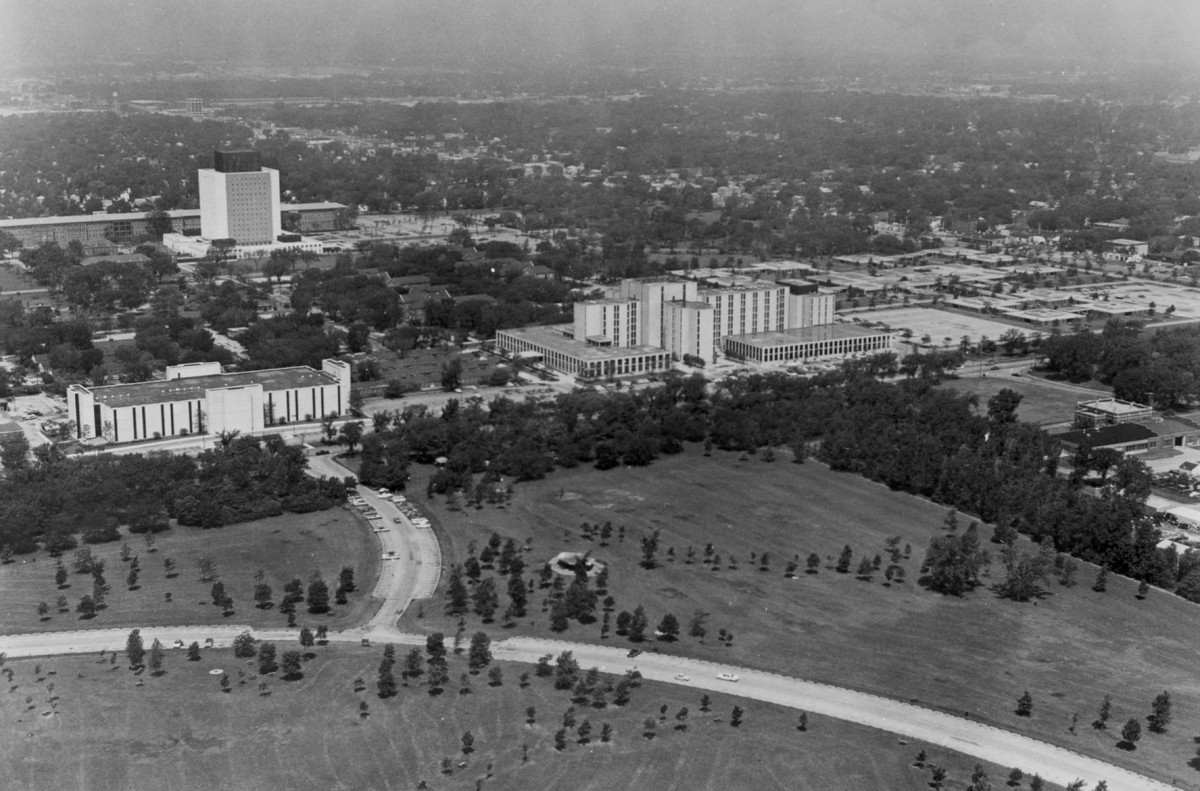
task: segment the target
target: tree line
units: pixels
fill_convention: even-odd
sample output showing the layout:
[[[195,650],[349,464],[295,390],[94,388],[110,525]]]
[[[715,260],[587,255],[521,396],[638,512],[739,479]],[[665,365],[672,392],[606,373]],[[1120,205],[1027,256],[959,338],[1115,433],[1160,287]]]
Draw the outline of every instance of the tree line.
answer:
[[[328,509],[346,500],[346,481],[323,477],[316,480],[307,474],[304,452],[275,435],[266,437],[225,437],[219,447],[203,451],[198,457],[160,453],[67,459],[52,446],[37,447],[32,458],[6,458],[5,476],[0,482],[0,544],[15,553],[29,553],[41,548],[56,555],[76,547],[78,543],[103,543],[118,540],[121,525],[136,534],[169,530],[172,518],[182,525],[212,528],[290,512],[299,513]]]

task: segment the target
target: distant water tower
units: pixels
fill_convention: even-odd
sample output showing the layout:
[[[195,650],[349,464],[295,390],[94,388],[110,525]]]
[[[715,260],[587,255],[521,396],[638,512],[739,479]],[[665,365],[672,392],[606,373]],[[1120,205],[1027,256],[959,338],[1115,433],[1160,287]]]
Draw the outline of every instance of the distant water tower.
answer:
[[[111,110],[116,113],[120,113],[120,103],[119,96],[118,92],[114,91],[111,98]]]

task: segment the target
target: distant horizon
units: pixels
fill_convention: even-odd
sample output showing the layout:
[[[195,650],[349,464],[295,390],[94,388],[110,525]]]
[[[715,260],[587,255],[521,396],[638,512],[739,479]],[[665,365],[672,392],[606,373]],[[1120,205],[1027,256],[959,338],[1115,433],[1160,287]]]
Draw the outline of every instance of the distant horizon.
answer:
[[[967,4],[946,0],[752,0],[736,5],[705,0],[669,0],[651,5],[628,0],[589,5],[571,0],[511,0],[503,5],[464,0],[438,3],[376,0],[257,0],[249,5],[230,0],[42,0],[0,0],[0,62],[8,71],[85,63],[146,63],[161,59],[246,68],[262,65],[322,69],[346,69],[455,64],[467,71],[499,66],[641,65],[679,60],[700,62],[747,58],[825,60],[847,64],[878,57],[952,69],[981,64],[1029,61],[1086,69],[1154,66],[1200,68],[1200,50],[1191,39],[1200,28],[1200,4],[1186,0],[980,0]]]

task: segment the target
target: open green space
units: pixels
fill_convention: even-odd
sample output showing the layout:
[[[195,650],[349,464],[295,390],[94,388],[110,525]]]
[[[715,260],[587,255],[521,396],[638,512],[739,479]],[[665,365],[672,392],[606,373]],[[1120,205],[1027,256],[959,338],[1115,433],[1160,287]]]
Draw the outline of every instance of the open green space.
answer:
[[[325,624],[332,630],[348,627],[369,619],[381,603],[371,595],[382,562],[377,539],[357,515],[342,507],[326,511],[285,515],[208,530],[179,526],[155,535],[153,547],[148,550],[144,535],[123,535],[118,542],[89,546],[94,556],[105,560],[104,576],[110,588],[105,607],[90,619],[83,619],[75,610],[82,596],[93,593],[92,575],[75,573],[72,564],[74,553],[68,550],[61,558],[68,571],[67,587],[59,590],[55,581],[56,561],[43,552],[17,556],[13,562],[0,567],[0,631],[13,633],[100,628],[231,622],[259,627],[285,626],[286,617],[275,609],[256,609],[254,600],[255,574],[260,568],[277,606],[284,594],[283,585],[297,577],[306,584],[315,570],[330,584],[331,613],[310,616],[302,603],[297,610],[298,623]],[[220,579],[234,603],[234,612],[227,617],[212,601],[212,582],[201,582],[198,562],[203,557],[213,558]],[[332,595],[342,566],[352,566],[358,590],[349,595],[347,605],[335,605]],[[121,561],[121,547],[127,544],[139,561],[138,589],[130,590],[127,584],[130,562]],[[67,597],[70,612],[59,613],[56,604],[59,595]],[[174,558],[177,577],[168,578],[164,560]],[[47,619],[41,619],[36,611],[39,601],[51,606]]]
[[[1082,393],[1029,382],[1025,376],[1013,377],[1008,370],[984,371],[987,375],[982,377],[971,367],[971,374],[955,379],[948,379],[938,386],[961,393],[976,395],[978,399],[977,412],[986,416],[988,400],[1002,389],[1011,389],[1023,396],[1016,412],[1019,420],[1040,425],[1069,422],[1073,420],[1074,409],[1077,402],[1088,397]],[[1108,394],[1098,391],[1093,397],[1100,398]]]
[[[1200,774],[1188,765],[1197,752],[1192,737],[1200,725],[1200,686],[1195,679],[1195,637],[1200,621],[1196,606],[1160,590],[1139,601],[1133,580],[1111,576],[1105,593],[1091,591],[1097,568],[1083,563],[1073,588],[1050,582],[1043,598],[1022,604],[1000,598],[989,588],[1005,574],[995,557],[980,588],[960,599],[932,593],[916,584],[929,539],[942,532],[947,509],[811,462],[802,465],[720,453],[708,458],[691,449],[677,456],[660,459],[651,468],[561,471],[540,482],[519,484],[509,506],[452,510],[441,500],[420,502],[433,515],[447,562],[463,562],[472,539],[481,549],[492,531],[528,546],[526,579],[536,580],[539,566],[561,551],[590,551],[611,570],[608,591],[616,600],[613,614],[644,605],[652,631],[668,611],[680,620],[683,632],[677,642],[647,641],[640,646],[762,668],[922,703],[1036,737],[1192,788],[1200,787]],[[1153,697],[1166,689],[1175,703],[1175,720],[1164,734],[1146,734],[1133,752],[1118,748],[1120,725],[1133,716],[1145,724]],[[907,581],[889,585],[878,571],[867,582],[855,576],[861,557],[886,556],[885,541],[894,535],[913,549],[902,562]],[[453,632],[455,619],[443,615],[444,594],[402,618],[405,628]],[[514,632],[549,636],[548,589],[536,588],[530,599],[530,617],[516,621]],[[658,569],[642,569],[640,538],[659,530]],[[588,626],[572,621],[562,638],[601,642],[600,615]],[[580,525],[611,522],[615,532],[607,547],[581,537]],[[1112,695],[1112,720],[1104,731],[1090,727],[1105,694]],[[689,621],[696,610],[710,613],[703,641],[687,635]],[[1016,716],[1016,700],[1027,689],[1035,700],[1031,717]],[[835,572],[835,559],[847,544],[854,552],[849,574]],[[720,557],[719,569],[700,562],[708,542]],[[817,574],[805,574],[805,560],[813,552],[821,558]],[[798,555],[800,562],[795,578],[785,577],[785,563]],[[507,604],[505,580],[499,579],[501,613]],[[424,491],[423,470],[411,484],[412,492]],[[730,645],[717,640],[720,628],[734,633]],[[468,632],[480,625],[479,615],[466,616]],[[768,571],[750,559],[769,553]],[[613,632],[603,642],[631,645]],[[687,563],[688,547],[696,549],[695,562]],[[1068,732],[1075,714],[1079,716],[1075,734]]]
[[[441,695],[430,695],[424,686],[400,687],[397,697],[379,699],[375,683],[383,648],[317,646],[298,681],[258,677],[256,660],[235,659],[230,651],[204,651],[199,661],[187,661],[184,651],[168,651],[162,676],[131,673],[123,659],[68,657],[7,662],[13,680],[0,679],[0,771],[6,789],[170,788],[415,789],[423,779],[429,789],[486,789],[657,789],[808,788],[828,791],[874,789],[917,791],[927,788],[931,771],[911,765],[921,744],[906,744],[880,731],[814,716],[800,733],[796,711],[712,693],[710,712],[700,711],[701,692],[652,682],[633,690],[627,706],[574,704],[576,723],[563,750],[555,750],[555,735],[571,702],[570,692],[554,691],[552,679],[532,676],[524,689],[517,678],[532,667],[504,663],[502,685],[491,687],[485,675],[471,677],[471,694],[459,694],[459,678],[467,669],[463,658],[450,657],[450,683]],[[929,761],[945,767],[954,788],[965,785],[976,761],[941,749],[927,748]],[[745,711],[741,726],[730,727],[732,707],[739,702]],[[590,742],[579,744],[578,723],[591,721]],[[986,766],[996,788],[1009,768]],[[462,735],[468,731],[475,737],[471,754],[462,753]],[[677,731],[676,714],[687,706],[686,729]],[[643,736],[646,717],[655,719],[654,738]],[[223,692],[216,669],[230,676],[230,692]],[[612,741],[601,744],[600,733],[604,724],[612,726]],[[442,758],[451,758],[451,773],[442,773]],[[357,676],[366,682],[361,693],[353,688]],[[529,706],[535,709],[533,726],[526,723]],[[367,717],[360,716],[360,701],[368,703]],[[280,654],[297,646],[278,645]],[[397,649],[398,666],[407,651]]]

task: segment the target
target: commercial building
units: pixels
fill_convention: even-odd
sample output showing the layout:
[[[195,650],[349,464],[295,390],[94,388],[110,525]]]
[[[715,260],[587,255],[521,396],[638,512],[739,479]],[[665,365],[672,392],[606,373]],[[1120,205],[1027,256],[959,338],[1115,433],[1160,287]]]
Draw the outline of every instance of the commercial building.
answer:
[[[553,368],[585,378],[631,375],[667,369],[673,361],[695,358],[715,363],[719,349],[747,360],[773,362],[874,351],[891,347],[891,335],[886,332],[869,332],[832,324],[836,294],[811,282],[752,278],[739,275],[697,278],[689,276],[627,279],[608,291],[608,298],[574,304],[574,324],[498,331],[497,348],[510,354],[538,359]],[[790,274],[796,267],[781,267]],[[801,329],[814,329],[811,333],[797,332]]]
[[[86,247],[111,240],[122,241],[135,240],[152,234],[148,211],[124,213],[58,216],[12,219],[0,219],[0,230],[10,233],[26,248],[33,248],[47,242],[55,242],[64,247],[72,241],[79,241]],[[316,232],[334,230],[344,221],[346,206],[337,203],[282,204],[281,214],[296,214],[301,232]],[[201,232],[201,211],[196,209],[167,210],[174,232],[192,238]]]
[[[209,239],[234,239],[241,245],[266,244],[274,242],[282,232],[280,213],[279,174],[277,170],[262,167],[260,154],[254,150],[214,151],[214,168],[201,168],[198,173],[202,237]]]
[[[1179,417],[1158,417],[1136,422],[1125,422],[1078,429],[1060,434],[1058,438],[1066,449],[1072,452],[1086,441],[1094,449],[1106,448],[1119,451],[1124,454],[1133,454],[1173,448],[1200,446],[1200,425],[1188,419]]]
[[[123,213],[41,217],[0,220],[0,230],[12,234],[24,247],[31,248],[49,242],[54,242],[64,247],[72,241],[78,241],[86,247],[92,243],[114,240],[136,239],[151,234],[149,212],[129,212]],[[167,212],[175,232],[198,232],[200,228],[200,212],[196,210],[172,210]]]
[[[841,324],[830,324],[821,326],[803,327],[756,334],[724,337],[724,351],[729,356],[757,363],[783,363],[825,358],[842,357],[854,354],[880,352],[890,350],[894,337],[888,332]]]
[[[713,306],[713,345],[718,348],[722,337],[777,331],[787,328],[787,311],[786,300],[789,288],[774,283],[762,284],[752,281],[748,283],[740,282],[726,286],[705,288],[700,294],[700,299]]]
[[[496,348],[517,358],[538,361],[550,368],[585,379],[593,379],[641,375],[669,370],[672,363],[672,354],[663,348],[639,345],[617,347],[594,345],[575,340],[572,325],[534,326],[496,331]]]
[[[1088,428],[1106,425],[1114,425],[1149,421],[1153,416],[1153,410],[1150,406],[1113,398],[1104,398],[1077,402],[1074,413],[1074,423],[1076,427]]]
[[[116,444],[149,439],[196,434],[212,434],[228,431],[253,432],[283,423],[313,420],[330,414],[341,415],[348,410],[351,374],[349,363],[327,358],[319,371],[307,366],[223,374],[219,363],[196,363],[167,367],[165,380],[92,387],[74,384],[67,388],[68,411],[76,439],[102,438]]]

